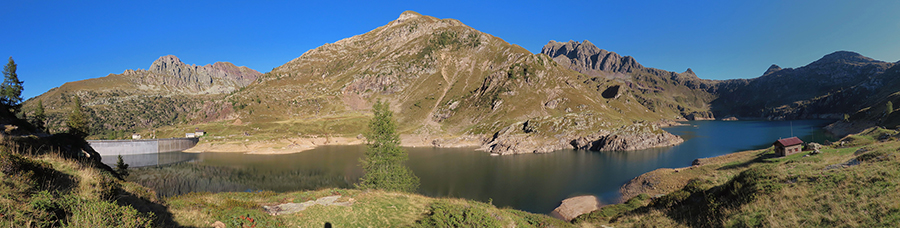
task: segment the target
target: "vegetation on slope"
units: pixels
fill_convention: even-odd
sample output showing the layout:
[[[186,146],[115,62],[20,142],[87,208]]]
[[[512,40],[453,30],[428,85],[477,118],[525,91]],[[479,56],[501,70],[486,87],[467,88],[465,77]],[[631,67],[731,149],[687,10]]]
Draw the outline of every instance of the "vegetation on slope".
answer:
[[[510,227],[569,227],[573,225],[545,215],[533,214],[511,209],[501,209],[487,203],[458,199],[425,197],[420,195],[376,190],[369,191],[336,189],[322,189],[324,190],[284,193],[261,192],[255,193],[194,193],[171,198],[167,200],[177,222],[186,226],[208,226],[214,221],[220,221],[227,225],[238,224],[265,226],[300,227],[321,227],[327,222],[336,227]],[[340,196],[337,202],[351,202],[350,206],[325,205],[313,205],[298,213],[288,214],[272,215],[265,212],[263,206],[271,206],[287,203],[300,203],[321,198],[327,196]],[[245,218],[252,218],[253,223]]]
[[[873,129],[841,140],[851,142],[823,149],[821,154],[808,156],[804,153],[783,157],[775,157],[771,149],[743,152],[737,155],[722,159],[708,160],[707,164],[676,170],[653,171],[657,177],[648,180],[678,179],[685,180],[680,186],[658,183],[668,194],[652,198],[642,195],[633,198],[624,205],[617,205],[580,216],[577,220],[597,224],[610,224],[616,226],[717,227],[759,227],[842,226],[890,226],[900,223],[900,206],[895,199],[900,197],[897,187],[900,183],[900,172],[896,168],[900,163],[898,132],[893,130]]]
[[[9,140],[10,136],[6,136],[4,145],[0,149],[0,200],[0,227],[128,227],[172,226],[171,218],[153,191],[134,183],[123,181],[110,169],[97,161],[72,154],[46,143],[40,143],[46,150],[24,150],[21,143]]]

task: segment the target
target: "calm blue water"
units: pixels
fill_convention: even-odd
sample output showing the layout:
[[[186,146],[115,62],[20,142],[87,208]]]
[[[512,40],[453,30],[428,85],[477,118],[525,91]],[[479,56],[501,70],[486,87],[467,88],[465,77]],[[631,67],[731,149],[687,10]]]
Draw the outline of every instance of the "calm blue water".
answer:
[[[688,126],[669,127],[665,130],[685,138],[684,143],[674,147],[622,152],[598,152],[567,150],[551,153],[508,156],[494,156],[470,149],[407,148],[410,159],[407,164],[421,180],[420,193],[429,196],[467,198],[537,213],[550,213],[564,198],[587,194],[597,195],[606,203],[616,203],[619,199],[618,189],[628,181],[641,174],[660,168],[688,167],[694,159],[721,155],[739,151],[769,147],[773,141],[795,135],[806,141],[834,140],[818,130],[830,121],[805,120],[799,121],[687,121]],[[177,165],[198,172],[199,168],[186,166],[200,166],[215,167],[215,175],[196,174],[190,178],[191,184],[169,184],[165,186],[181,186],[174,192],[263,190],[282,191],[306,190],[312,187],[350,187],[363,174],[357,163],[364,152],[365,146],[325,146],[306,152],[282,155],[252,155],[228,153],[204,153],[196,155],[194,163]],[[234,178],[222,178],[222,173],[235,173]],[[146,186],[153,187],[154,181],[143,181]],[[141,170],[134,170],[133,176],[141,176]]]

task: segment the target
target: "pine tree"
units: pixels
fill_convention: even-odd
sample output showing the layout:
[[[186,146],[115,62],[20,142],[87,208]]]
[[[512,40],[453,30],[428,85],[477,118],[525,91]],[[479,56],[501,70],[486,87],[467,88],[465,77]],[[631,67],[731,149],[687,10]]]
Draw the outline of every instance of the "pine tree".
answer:
[[[392,117],[393,113],[389,109],[389,104],[379,100],[373,105],[374,115],[369,127],[369,131],[366,133],[367,143],[366,157],[361,162],[365,173],[356,187],[362,189],[378,189],[390,191],[396,191],[413,192],[419,187],[419,180],[410,169],[403,164],[408,158],[407,152],[400,147],[400,141],[398,133],[396,131],[396,123]]]
[[[34,117],[33,124],[37,129],[41,130],[45,130],[46,118],[45,111],[41,100],[37,100],[37,108],[34,113],[33,117],[33,119]]]
[[[19,80],[16,72],[17,66],[12,57],[10,57],[8,62],[5,66],[3,70],[4,80],[2,84],[0,84],[0,104],[1,104],[12,110],[13,113],[18,110],[19,104],[22,100],[21,94],[23,90],[23,83],[25,82]]]
[[[87,127],[88,125],[88,121],[83,109],[80,99],[76,96],[74,96],[74,106],[72,111],[68,117],[66,124],[69,129],[69,133],[83,138],[88,135],[88,131]]]
[[[128,169],[129,165],[128,164],[124,162],[123,157],[120,155],[118,155],[117,159],[116,168],[116,172],[123,178],[128,176],[129,174]]]

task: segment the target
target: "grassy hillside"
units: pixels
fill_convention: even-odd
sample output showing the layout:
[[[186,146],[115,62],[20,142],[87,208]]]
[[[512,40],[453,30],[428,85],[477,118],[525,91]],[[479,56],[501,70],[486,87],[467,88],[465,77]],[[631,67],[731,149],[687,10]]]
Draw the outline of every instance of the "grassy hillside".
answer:
[[[159,226],[170,226],[174,224],[165,209],[153,191],[137,184],[120,180],[115,173],[101,167],[106,166],[86,159],[68,158],[58,152],[22,151],[15,149],[7,144],[0,151],[0,206],[0,227],[148,227],[152,224]],[[31,155],[22,155],[21,152],[27,152]]]
[[[255,224],[259,227],[321,227],[327,222],[336,227],[569,227],[574,226],[563,221],[544,215],[532,214],[516,210],[496,208],[488,203],[459,199],[425,197],[420,195],[390,192],[335,189],[326,189],[317,191],[282,193],[263,192],[257,193],[244,193],[190,194],[167,199],[175,219],[179,224],[190,226],[207,226],[216,220],[230,226],[251,226]],[[298,213],[288,214],[272,215],[265,212],[263,205],[270,206],[287,203],[299,203],[320,199],[329,196],[339,196],[336,202],[350,205],[313,205]]]
[[[577,221],[618,226],[711,227],[734,226],[738,227],[869,226],[879,227],[894,226],[900,222],[900,203],[896,200],[900,195],[897,190],[900,183],[900,171],[896,168],[900,163],[898,131],[873,128],[856,135],[852,135],[842,139],[844,146],[825,147],[820,154],[808,156],[804,153],[783,157],[775,157],[771,149],[743,152],[721,157],[700,160],[702,165],[679,169],[665,169],[657,170],[639,177],[640,181],[633,183],[632,189],[643,189],[643,194],[634,197],[628,203],[611,206],[579,217]],[[628,186],[622,189],[627,192]]]

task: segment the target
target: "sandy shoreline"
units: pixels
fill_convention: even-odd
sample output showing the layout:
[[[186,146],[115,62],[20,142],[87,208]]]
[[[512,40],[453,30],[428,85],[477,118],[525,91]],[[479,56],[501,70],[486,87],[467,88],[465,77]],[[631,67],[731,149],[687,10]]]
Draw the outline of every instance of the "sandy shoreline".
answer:
[[[299,137],[260,141],[253,141],[241,140],[218,142],[210,142],[203,140],[195,146],[184,151],[190,153],[216,152],[229,153],[262,154],[284,154],[297,153],[314,149],[319,146],[326,145],[358,145],[365,144],[365,138],[359,137],[336,137],[325,136],[321,137]],[[482,136],[458,136],[446,137],[414,135],[401,135],[401,146],[406,147],[433,147],[448,148],[477,147],[481,146]]]

